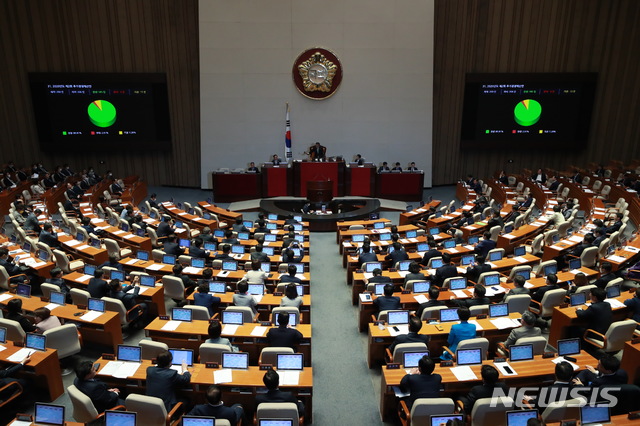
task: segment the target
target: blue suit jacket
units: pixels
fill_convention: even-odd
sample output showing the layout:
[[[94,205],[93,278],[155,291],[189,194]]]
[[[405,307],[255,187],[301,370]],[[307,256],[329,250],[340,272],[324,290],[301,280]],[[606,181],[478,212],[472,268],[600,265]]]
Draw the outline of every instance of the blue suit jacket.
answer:
[[[153,366],[147,368],[147,373],[146,382],[147,388],[146,395],[157,397],[162,399],[168,412],[177,403],[177,399],[175,389],[183,387],[190,384],[191,375],[188,371],[183,374],[178,374],[178,372],[169,368],[164,368]]]

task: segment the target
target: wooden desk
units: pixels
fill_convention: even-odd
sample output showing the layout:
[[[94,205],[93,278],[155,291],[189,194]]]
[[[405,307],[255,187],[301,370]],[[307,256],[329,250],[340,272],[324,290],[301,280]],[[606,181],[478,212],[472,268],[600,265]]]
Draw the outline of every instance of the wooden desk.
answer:
[[[59,235],[59,240],[61,243],[61,249],[70,254],[75,258],[81,258],[85,263],[89,263],[95,265],[100,265],[108,260],[108,251],[104,248],[97,248],[89,246],[87,242],[82,243],[76,240],[72,236],[66,235]]]
[[[640,385],[640,343],[626,342],[624,348],[621,363],[621,368],[628,373],[628,383],[633,384]]]
[[[164,202],[159,204],[160,207],[164,208],[164,212],[177,221],[186,222],[192,230],[202,230],[206,226],[213,230],[219,227],[217,220],[205,219],[196,215],[192,215],[185,211],[177,208],[172,202]]]
[[[191,322],[183,322],[175,331],[166,331],[161,328],[169,321],[156,318],[145,328],[145,334],[154,340],[166,343],[171,347],[194,349],[195,356],[199,354],[199,346],[208,339],[208,321],[195,320]],[[251,365],[257,365],[260,353],[263,348],[268,346],[266,342],[267,329],[262,336],[255,336],[250,333],[261,324],[257,323],[246,323],[239,327],[236,333],[232,335],[226,333],[223,325],[222,337],[233,338],[234,344],[244,351],[249,353]],[[295,328],[303,334],[303,341],[298,347],[298,352],[303,353],[305,366],[311,366],[311,324],[300,324]]]
[[[424,172],[405,172],[397,173],[391,172],[389,173],[377,173],[376,196],[379,198],[407,201],[412,201],[421,200],[424,184]]]
[[[31,356],[31,360],[24,367],[23,371],[32,372],[35,374],[35,382],[37,387],[46,390],[49,396],[49,401],[53,401],[59,397],[64,393],[64,389],[58,356],[56,349],[48,349],[45,351],[37,351]],[[6,349],[0,352],[0,362],[6,364],[17,364],[7,360],[9,357],[22,348],[14,346],[9,342],[3,345]]]
[[[28,266],[36,275],[45,279],[50,278],[50,270],[56,266],[54,262],[49,261],[45,262],[40,261],[33,253],[27,253],[22,250],[20,246],[15,245],[8,247],[9,251],[20,250],[13,253],[9,255],[15,259],[15,255],[20,257],[19,264],[23,266]],[[24,262],[26,261],[30,264],[28,265]]]
[[[433,200],[418,208],[407,212],[400,213],[399,221],[399,225],[404,225],[417,222],[424,219],[424,217],[430,215],[429,210],[431,207],[436,208],[440,206],[441,202],[440,200]]]
[[[508,234],[503,234],[499,235],[497,243],[497,248],[504,248],[507,254],[514,252],[513,251],[514,247],[521,245],[528,239],[532,239],[541,232],[548,226],[547,218],[541,217],[531,224],[524,225]]]
[[[235,222],[238,217],[241,218],[243,217],[241,213],[234,212],[230,210],[218,207],[214,204],[205,201],[201,201],[197,204],[207,212],[213,214],[217,215],[220,220],[219,228],[224,228]]]
[[[239,201],[262,198],[262,174],[251,172],[241,173],[219,172],[212,172],[213,193],[217,202],[229,203]]]

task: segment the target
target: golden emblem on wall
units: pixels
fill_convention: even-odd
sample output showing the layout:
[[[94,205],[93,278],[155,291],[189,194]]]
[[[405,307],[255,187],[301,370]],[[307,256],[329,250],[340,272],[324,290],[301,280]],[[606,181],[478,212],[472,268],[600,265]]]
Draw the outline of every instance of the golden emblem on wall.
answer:
[[[302,95],[311,99],[320,100],[328,98],[337,90],[342,78],[342,72],[341,65],[337,57],[331,52],[325,49],[319,48],[314,48],[307,50],[298,56],[294,64],[292,72],[295,85]]]

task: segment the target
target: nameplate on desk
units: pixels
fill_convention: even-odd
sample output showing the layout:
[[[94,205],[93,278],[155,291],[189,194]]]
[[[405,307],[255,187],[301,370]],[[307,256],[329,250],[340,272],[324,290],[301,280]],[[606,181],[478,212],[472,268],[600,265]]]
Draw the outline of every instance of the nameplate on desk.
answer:
[[[215,362],[205,362],[205,368],[210,369],[219,368],[219,364]]]
[[[262,326],[268,327],[272,325],[271,324],[269,321],[261,321],[260,324]]]
[[[542,354],[542,358],[544,359],[553,358],[555,357],[555,353],[553,352],[545,352]]]
[[[24,342],[14,341],[13,344],[13,346],[18,347],[24,347]]]
[[[453,367],[453,361],[449,360],[442,360],[440,364],[441,367]]]
[[[501,363],[506,362],[506,358],[502,357],[497,357],[495,358],[494,359],[494,363]]]
[[[115,360],[115,355],[113,354],[102,354],[102,358],[105,360]]]
[[[271,364],[260,364],[259,367],[259,369],[264,371],[265,370],[271,370],[273,369],[273,365]]]
[[[400,369],[400,364],[398,363],[387,363],[386,365],[386,369],[390,370],[395,369]]]

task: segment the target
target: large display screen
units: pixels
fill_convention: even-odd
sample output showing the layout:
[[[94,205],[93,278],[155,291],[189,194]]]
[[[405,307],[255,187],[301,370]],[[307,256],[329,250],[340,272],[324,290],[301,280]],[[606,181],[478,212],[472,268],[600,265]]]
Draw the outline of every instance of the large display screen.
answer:
[[[128,150],[144,149],[165,150],[171,147],[171,137],[166,74],[95,73],[30,73],[29,76],[36,122],[40,143],[44,149],[76,148],[85,151],[124,149]]]
[[[597,73],[542,73],[540,74],[467,74],[466,79],[462,122],[461,147],[529,149],[538,147],[569,148],[577,148],[584,145],[588,137],[592,110],[594,101]]]

